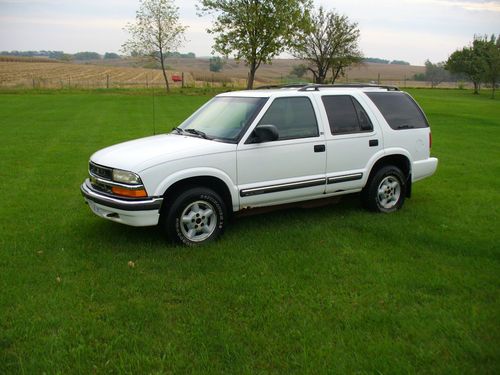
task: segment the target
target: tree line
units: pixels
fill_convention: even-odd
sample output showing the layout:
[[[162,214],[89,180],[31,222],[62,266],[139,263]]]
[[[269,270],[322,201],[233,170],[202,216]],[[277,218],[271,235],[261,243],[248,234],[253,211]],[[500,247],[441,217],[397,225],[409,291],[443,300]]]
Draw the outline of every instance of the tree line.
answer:
[[[334,82],[338,77],[342,76],[350,65],[362,62],[363,56],[358,46],[360,33],[357,23],[350,21],[347,16],[322,8],[314,9],[312,0],[200,0],[197,8],[199,16],[210,16],[214,19],[212,25],[207,31],[214,36],[213,50],[226,58],[231,55],[238,61],[243,61],[248,68],[247,89],[253,88],[256,72],[262,64],[270,63],[272,59],[285,51],[306,62],[306,69],[311,72],[316,83]],[[122,45],[122,52],[147,56],[157,61],[162,66],[167,92],[169,84],[165,70],[165,59],[169,53],[178,49],[185,40],[185,32],[188,27],[179,22],[179,9],[173,0],[140,0],[135,22],[127,24],[124,29],[129,33],[129,39]],[[223,62],[221,58],[215,57],[210,60],[210,69],[216,71],[221,69]]]
[[[482,84],[488,84],[492,89],[492,98],[494,98],[496,89],[500,81],[500,34],[497,36],[493,35],[489,36],[475,36],[469,46],[466,46],[452,53],[446,61],[434,63],[428,60],[425,63],[425,72],[415,75],[415,80],[424,80],[431,83],[431,87],[435,87],[442,82],[449,81],[457,81],[462,80],[472,82],[474,89],[474,94],[478,94]]]
[[[72,54],[66,53],[63,51],[48,51],[44,50],[36,51],[20,51],[14,50],[12,51],[0,51],[0,56],[32,57],[41,57],[65,61],[83,61],[98,60],[121,59],[122,56],[113,52],[106,52],[102,55],[96,52],[89,51],[79,52]],[[180,53],[175,51],[166,53],[166,58],[196,58],[196,54],[192,52],[184,53]],[[139,54],[132,54],[133,56],[137,56]]]

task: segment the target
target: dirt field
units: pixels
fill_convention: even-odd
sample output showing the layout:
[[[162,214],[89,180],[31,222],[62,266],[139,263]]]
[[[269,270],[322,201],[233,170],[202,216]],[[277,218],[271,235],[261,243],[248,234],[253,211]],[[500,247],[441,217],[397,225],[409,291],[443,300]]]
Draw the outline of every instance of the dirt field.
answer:
[[[10,61],[6,59],[0,59],[0,87],[51,88],[62,88],[73,87],[82,88],[137,87],[163,86],[163,79],[161,70],[134,66],[144,64],[136,60],[128,59],[87,63],[75,63],[53,62],[49,60],[37,61]],[[233,60],[229,60],[221,73],[213,73],[209,71],[209,58],[190,59],[186,58],[180,59],[167,59],[167,64],[169,68],[168,75],[171,82],[174,75],[181,77],[184,72],[185,86],[202,86],[206,85],[236,87],[244,86],[247,75],[247,68],[244,63],[238,63]],[[414,74],[423,72],[425,67],[417,66],[393,65],[368,63],[349,69],[347,76],[340,79],[338,83],[353,82],[369,82],[409,87],[428,86],[428,83],[412,81]],[[276,59],[269,65],[263,65],[257,72],[256,85],[280,83],[294,81],[289,76],[294,65],[298,65],[302,61],[289,59]],[[173,86],[180,86],[182,82],[172,83]],[[453,84],[447,85],[441,84],[442,87],[457,85]]]

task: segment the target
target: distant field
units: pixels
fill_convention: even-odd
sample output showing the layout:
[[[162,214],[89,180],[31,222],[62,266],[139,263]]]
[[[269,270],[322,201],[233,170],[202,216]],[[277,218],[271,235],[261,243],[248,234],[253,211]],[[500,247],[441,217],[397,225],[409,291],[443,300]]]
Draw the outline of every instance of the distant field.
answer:
[[[88,63],[72,63],[54,62],[47,59],[19,59],[13,62],[11,58],[0,59],[0,87],[63,88],[71,87],[86,88],[119,87],[132,87],[163,86],[163,77],[161,71],[157,69],[149,69],[133,65],[144,65],[144,63],[136,60],[130,60],[96,61]],[[169,67],[168,76],[180,75],[184,72],[186,86],[202,86],[206,85],[243,87],[248,73],[247,67],[242,63],[237,63],[232,60],[228,61],[221,73],[213,73],[209,71],[209,60],[204,58],[190,59],[168,59],[167,63]],[[414,74],[424,72],[424,67],[413,66],[378,64],[371,63],[351,68],[346,77],[341,79],[341,82],[371,82],[378,82],[379,78],[381,83],[412,87],[424,86],[428,83],[411,81]],[[272,65],[264,65],[257,71],[257,85],[264,84],[286,82],[293,66],[299,64],[299,60],[279,59],[273,61]],[[180,82],[173,85],[179,86]]]
[[[335,205],[311,209],[291,209],[233,220],[221,240],[199,249],[170,246],[155,228],[130,228],[95,217],[84,203],[78,187],[87,175],[87,160],[94,151],[111,144],[152,134],[152,97],[131,90],[61,91],[0,91],[0,188],[2,195],[0,218],[0,374],[489,374],[500,374],[500,205],[500,100],[491,100],[486,92],[476,97],[466,90],[411,90],[431,121],[434,145],[431,153],[441,160],[436,175],[414,185],[413,194],[402,210],[387,216],[364,211],[355,195]],[[211,96],[185,96],[175,94],[156,97],[156,130],[164,133],[179,123]]]

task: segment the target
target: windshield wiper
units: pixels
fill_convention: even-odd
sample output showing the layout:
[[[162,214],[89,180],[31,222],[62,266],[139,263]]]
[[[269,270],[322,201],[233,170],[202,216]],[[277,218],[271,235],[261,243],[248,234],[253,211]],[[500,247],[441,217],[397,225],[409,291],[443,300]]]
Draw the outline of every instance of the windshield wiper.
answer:
[[[172,131],[176,131],[178,134],[183,134],[184,132],[184,130],[178,127],[174,127],[173,129],[172,127]]]
[[[205,139],[210,139],[207,135],[207,134],[199,130],[195,129],[185,129],[184,132],[187,132],[192,134],[197,135]]]

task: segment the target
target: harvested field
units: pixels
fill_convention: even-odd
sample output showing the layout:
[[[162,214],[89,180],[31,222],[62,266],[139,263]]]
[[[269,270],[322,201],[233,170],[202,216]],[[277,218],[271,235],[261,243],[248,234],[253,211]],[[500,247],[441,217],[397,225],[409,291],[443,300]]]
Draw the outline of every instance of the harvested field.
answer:
[[[162,73],[159,69],[146,68],[138,66],[145,63],[135,59],[106,60],[83,63],[68,63],[42,59],[44,63],[32,61],[0,59],[0,87],[9,88],[97,88],[160,87],[164,85]],[[173,86],[181,86],[182,82],[172,82],[172,76],[176,75],[180,77],[184,74],[184,84],[189,87],[200,86],[244,87],[246,83],[247,71],[245,64],[230,60],[226,63],[222,72],[214,73],[209,71],[209,58],[173,58],[166,61],[169,68],[167,75]],[[341,78],[338,82],[368,82],[394,85],[402,87],[427,87],[430,83],[412,81],[414,74],[424,72],[424,67],[415,66],[377,64],[367,63],[351,68],[345,77]],[[300,64],[301,60],[285,59],[277,59],[271,64],[264,65],[257,71],[256,85],[284,83],[297,81],[297,78],[290,77],[290,73],[294,65]],[[443,83],[439,87],[457,87],[456,83]],[[313,77],[307,76],[301,80],[311,81]]]

